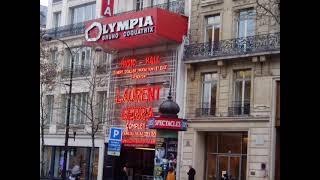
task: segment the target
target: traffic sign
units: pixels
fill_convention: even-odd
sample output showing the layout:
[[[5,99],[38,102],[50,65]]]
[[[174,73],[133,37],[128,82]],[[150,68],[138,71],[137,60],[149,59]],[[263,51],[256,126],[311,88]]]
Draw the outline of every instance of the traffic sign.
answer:
[[[121,141],[122,139],[122,130],[124,129],[120,128],[111,127],[110,130],[110,134],[109,139],[116,140],[117,140]]]
[[[108,146],[108,149],[107,154],[109,155],[116,156],[120,156],[121,147],[122,137],[122,133],[123,129],[121,128],[119,128],[111,127],[110,130]]]

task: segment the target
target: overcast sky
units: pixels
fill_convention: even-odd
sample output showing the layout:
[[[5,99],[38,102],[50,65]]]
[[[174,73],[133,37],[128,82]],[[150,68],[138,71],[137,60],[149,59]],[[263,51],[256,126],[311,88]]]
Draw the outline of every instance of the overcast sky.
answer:
[[[48,0],[40,0],[40,5],[48,6]]]

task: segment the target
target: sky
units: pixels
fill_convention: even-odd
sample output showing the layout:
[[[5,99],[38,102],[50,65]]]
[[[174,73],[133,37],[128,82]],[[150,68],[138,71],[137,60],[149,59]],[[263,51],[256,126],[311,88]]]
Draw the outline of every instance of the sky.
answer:
[[[40,0],[40,5],[48,6],[48,0]]]

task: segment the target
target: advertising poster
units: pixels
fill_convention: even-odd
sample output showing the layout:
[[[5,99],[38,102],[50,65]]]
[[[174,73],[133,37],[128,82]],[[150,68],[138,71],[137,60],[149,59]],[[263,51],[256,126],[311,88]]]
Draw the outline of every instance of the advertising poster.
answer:
[[[173,168],[174,172],[176,168],[176,164],[177,160],[176,161],[177,153],[177,138],[157,138],[157,141],[155,149],[155,158],[154,179],[157,180],[165,180],[168,173],[169,168]]]

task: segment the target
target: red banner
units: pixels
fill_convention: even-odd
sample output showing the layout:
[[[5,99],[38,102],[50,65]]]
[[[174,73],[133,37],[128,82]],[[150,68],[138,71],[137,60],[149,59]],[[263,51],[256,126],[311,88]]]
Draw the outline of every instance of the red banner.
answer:
[[[114,0],[102,0],[101,13],[102,16],[108,17],[113,16],[114,8]]]
[[[155,117],[154,117],[153,117],[149,119],[149,122],[148,127],[151,129],[169,129],[174,130],[185,131],[187,128],[187,121],[186,119],[174,118]]]

